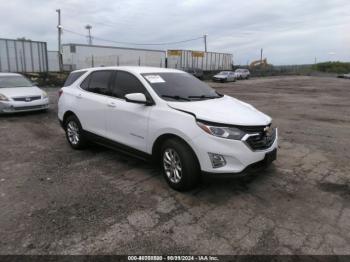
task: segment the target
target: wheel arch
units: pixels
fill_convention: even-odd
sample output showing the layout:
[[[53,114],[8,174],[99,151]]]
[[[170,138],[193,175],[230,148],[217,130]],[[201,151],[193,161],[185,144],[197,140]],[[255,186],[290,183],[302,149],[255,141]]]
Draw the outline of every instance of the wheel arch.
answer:
[[[66,121],[66,120],[69,116],[74,115],[76,117],[78,116],[73,112],[69,110],[65,112],[63,116],[62,123],[64,126]]]
[[[197,162],[200,168],[200,162],[194,150],[188,142],[179,136],[175,134],[171,133],[167,133],[160,135],[154,142],[152,148],[152,160],[155,162],[160,159],[161,148],[163,143],[167,140],[170,139],[175,138],[173,139],[178,139],[184,143],[186,145],[187,145],[192,152],[195,157]]]

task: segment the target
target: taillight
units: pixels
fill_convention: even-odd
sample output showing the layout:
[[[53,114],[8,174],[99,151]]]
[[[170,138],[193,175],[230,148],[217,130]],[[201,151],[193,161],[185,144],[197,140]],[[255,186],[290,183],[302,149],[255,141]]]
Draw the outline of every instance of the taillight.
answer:
[[[58,93],[59,99],[60,97],[63,93],[63,90],[61,88]]]

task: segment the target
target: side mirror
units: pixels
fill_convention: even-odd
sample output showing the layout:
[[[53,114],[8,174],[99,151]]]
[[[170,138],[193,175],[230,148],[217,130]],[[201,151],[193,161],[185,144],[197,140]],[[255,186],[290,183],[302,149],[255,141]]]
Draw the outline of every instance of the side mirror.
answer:
[[[141,93],[129,93],[131,94],[126,94],[125,97],[126,101],[128,102],[142,104],[146,105],[150,105],[150,103],[147,99],[145,95]]]

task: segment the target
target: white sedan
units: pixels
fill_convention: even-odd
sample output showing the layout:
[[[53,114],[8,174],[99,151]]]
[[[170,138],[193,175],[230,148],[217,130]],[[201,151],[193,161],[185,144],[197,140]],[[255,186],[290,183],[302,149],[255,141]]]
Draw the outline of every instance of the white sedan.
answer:
[[[23,76],[19,74],[13,73],[0,73],[0,113],[9,113],[24,112],[31,111],[44,110],[48,109],[49,105],[49,99],[47,93],[39,88],[33,85],[33,83]]]

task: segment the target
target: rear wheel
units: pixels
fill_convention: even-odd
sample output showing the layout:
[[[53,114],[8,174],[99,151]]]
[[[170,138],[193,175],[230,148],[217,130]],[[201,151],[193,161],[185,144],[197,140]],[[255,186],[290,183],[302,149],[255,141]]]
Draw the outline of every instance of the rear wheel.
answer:
[[[188,190],[192,188],[198,183],[200,175],[200,168],[196,157],[193,152],[189,146],[179,139],[169,139],[162,145],[161,154],[162,171],[165,178],[170,187],[174,189],[179,191],[183,191]]]
[[[83,135],[82,128],[80,122],[76,116],[75,115],[71,115],[66,119],[65,124],[65,129],[67,141],[68,141],[72,148],[77,149],[81,149],[85,147],[86,145],[86,140],[84,136]]]

